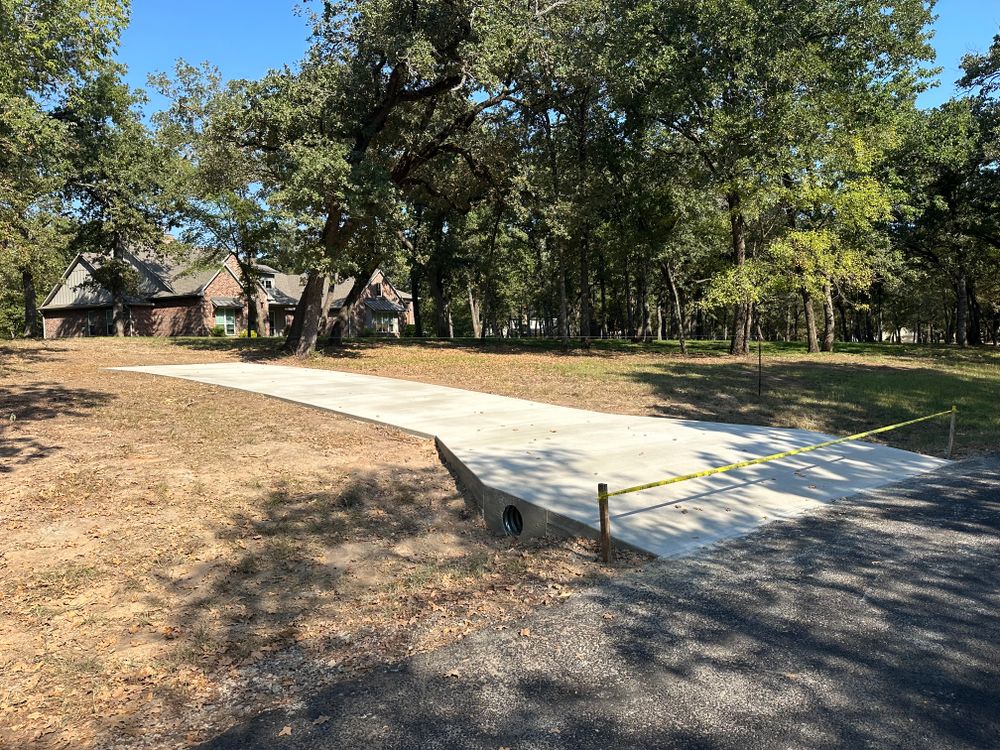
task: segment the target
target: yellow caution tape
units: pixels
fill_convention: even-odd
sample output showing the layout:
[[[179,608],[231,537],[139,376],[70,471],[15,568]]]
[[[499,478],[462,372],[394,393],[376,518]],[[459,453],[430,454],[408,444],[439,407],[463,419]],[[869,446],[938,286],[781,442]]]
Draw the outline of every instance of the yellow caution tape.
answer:
[[[911,420],[824,442],[809,446],[750,460],[735,463],[685,475],[674,477],[664,480],[613,491],[598,497],[610,497],[632,493],[693,479],[722,473],[741,468],[764,463],[816,450],[849,441],[856,440],[955,413],[957,408],[953,405],[951,409]]]

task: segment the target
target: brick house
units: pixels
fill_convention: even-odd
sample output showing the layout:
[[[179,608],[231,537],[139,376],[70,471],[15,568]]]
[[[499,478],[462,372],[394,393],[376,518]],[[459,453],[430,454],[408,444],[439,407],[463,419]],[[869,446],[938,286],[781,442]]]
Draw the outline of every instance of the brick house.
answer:
[[[245,335],[249,313],[239,278],[239,270],[235,256],[231,255],[216,267],[208,268],[166,260],[142,253],[126,253],[125,260],[137,271],[137,294],[126,299],[126,334],[132,336],[206,336],[218,325],[228,336]],[[112,295],[94,280],[94,272],[100,262],[99,256],[82,254],[74,258],[57,284],[40,307],[45,338],[109,335],[113,333]],[[347,336],[354,336],[369,332],[385,335],[400,335],[404,325],[413,323],[412,300],[393,286],[381,271],[376,271],[349,315]],[[298,274],[287,274],[269,266],[260,265],[257,307],[263,312],[259,327],[263,336],[282,336],[291,321],[306,278]],[[338,312],[355,282],[352,277],[332,286],[330,314]]]
[[[369,280],[365,289],[353,307],[347,321],[347,330],[343,334],[348,337],[368,335],[401,336],[405,325],[414,325],[414,314],[412,296],[394,286],[381,270],[376,270]],[[355,277],[351,277],[332,285],[329,298],[330,302],[329,312],[331,318],[341,310],[356,281]]]

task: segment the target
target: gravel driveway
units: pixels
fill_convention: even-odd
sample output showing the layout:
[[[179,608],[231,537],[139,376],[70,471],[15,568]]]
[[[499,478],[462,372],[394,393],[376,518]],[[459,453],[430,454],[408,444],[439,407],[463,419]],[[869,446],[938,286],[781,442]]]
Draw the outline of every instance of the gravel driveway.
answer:
[[[891,488],[839,502],[815,514],[767,526],[750,536],[716,545],[693,557],[657,563],[640,575],[575,598],[511,630],[483,632],[452,647],[316,695],[296,714],[266,714],[207,743],[210,748],[661,748],[908,748],[988,748],[1000,743],[1000,457],[969,460]]]

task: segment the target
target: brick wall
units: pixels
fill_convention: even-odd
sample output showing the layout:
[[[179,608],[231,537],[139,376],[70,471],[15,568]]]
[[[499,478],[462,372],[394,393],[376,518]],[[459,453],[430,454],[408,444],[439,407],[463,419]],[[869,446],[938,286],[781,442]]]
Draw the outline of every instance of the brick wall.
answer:
[[[86,335],[87,327],[87,310],[66,310],[47,312],[43,314],[44,338],[77,337]]]
[[[223,269],[205,289],[202,304],[202,311],[204,323],[208,331],[215,326],[215,309],[210,298],[217,297],[224,297],[239,298],[243,292],[241,285],[232,274]],[[236,327],[237,335],[246,330],[248,315],[246,304],[244,301],[242,308],[238,310],[236,316]],[[226,261],[226,266],[235,273],[240,272],[232,255]]]
[[[372,327],[372,320],[370,311],[365,306],[365,301],[374,297],[376,288],[381,288],[382,297],[406,308],[398,315],[397,335],[402,334],[405,325],[413,323],[412,314],[407,303],[398,296],[395,290],[382,273],[378,270],[359,298],[350,314],[347,336],[360,336],[367,329]],[[331,324],[328,332],[332,334],[332,327],[333,316],[331,313]]]
[[[170,300],[157,303],[155,307],[133,308],[136,335],[147,336],[204,336],[210,333],[204,318],[202,301],[199,297],[185,300]]]

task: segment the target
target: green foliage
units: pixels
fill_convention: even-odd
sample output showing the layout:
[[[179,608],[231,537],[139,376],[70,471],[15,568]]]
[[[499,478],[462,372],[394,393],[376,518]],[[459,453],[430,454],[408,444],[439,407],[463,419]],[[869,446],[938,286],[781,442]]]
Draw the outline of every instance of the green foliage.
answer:
[[[0,329],[5,334],[38,334],[38,325],[25,322],[25,315],[34,316],[33,294],[44,295],[68,260],[68,225],[63,215],[71,212],[64,202],[63,187],[76,177],[72,157],[77,145],[78,130],[60,114],[67,101],[109,62],[128,17],[128,3],[111,0],[63,0],[54,3],[35,0],[12,0],[0,4],[0,311]],[[15,299],[24,290],[20,305]]]
[[[212,337],[225,337],[226,333],[225,326],[221,325],[214,325],[210,331],[209,335]]]

